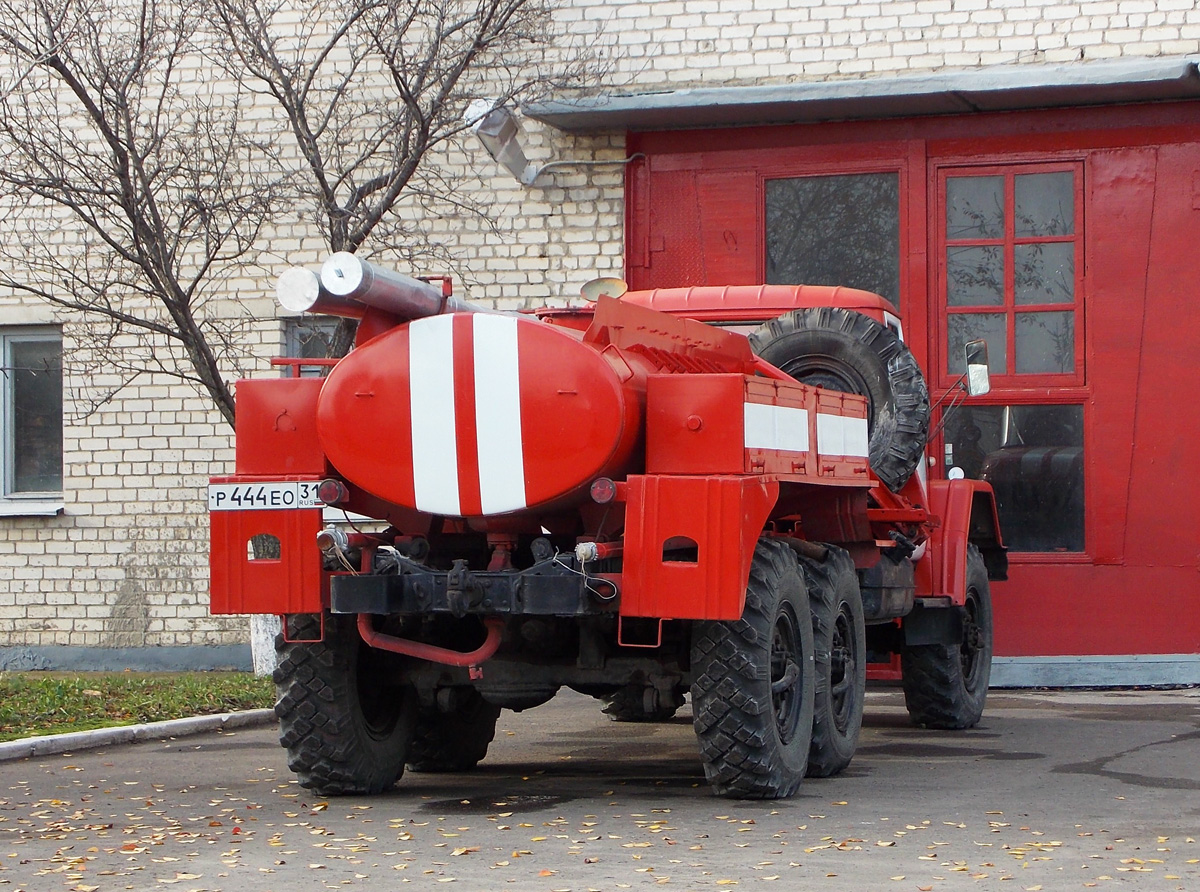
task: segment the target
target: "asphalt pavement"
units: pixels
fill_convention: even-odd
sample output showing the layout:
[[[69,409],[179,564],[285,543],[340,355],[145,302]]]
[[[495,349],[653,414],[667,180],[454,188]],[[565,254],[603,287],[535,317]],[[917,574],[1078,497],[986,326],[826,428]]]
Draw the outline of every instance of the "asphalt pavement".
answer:
[[[807,781],[790,801],[748,802],[715,798],[704,783],[686,706],[672,722],[646,725],[612,723],[591,699],[568,693],[528,713],[502,713],[490,755],[474,772],[458,775],[408,773],[393,792],[377,797],[328,799],[313,796],[294,782],[271,725],[0,763],[0,890],[283,892],[363,884],[376,889],[569,890],[664,889],[947,890],[1200,889],[1200,691],[993,692],[981,726],[967,732],[931,732],[909,726],[898,691],[871,692],[860,749],[850,768],[837,778]]]

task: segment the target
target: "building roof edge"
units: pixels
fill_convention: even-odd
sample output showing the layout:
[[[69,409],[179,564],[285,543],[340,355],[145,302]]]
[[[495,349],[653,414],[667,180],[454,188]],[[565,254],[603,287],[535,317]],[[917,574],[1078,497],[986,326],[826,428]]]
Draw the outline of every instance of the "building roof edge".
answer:
[[[529,117],[568,132],[640,131],[871,119],[1091,105],[1104,105],[1200,98],[1200,74],[1197,57],[1121,59],[1098,62],[1044,65],[1020,64],[922,74],[745,86],[706,87],[638,92],[602,92],[527,104],[521,110]]]

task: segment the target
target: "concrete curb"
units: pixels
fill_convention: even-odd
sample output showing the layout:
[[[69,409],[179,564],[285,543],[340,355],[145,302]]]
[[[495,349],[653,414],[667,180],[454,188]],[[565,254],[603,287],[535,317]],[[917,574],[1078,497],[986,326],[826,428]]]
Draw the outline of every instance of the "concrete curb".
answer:
[[[256,709],[203,716],[34,737],[0,743],[0,762],[32,757],[45,756],[115,745],[185,736],[208,732],[263,725],[274,722],[276,717],[273,709]]]

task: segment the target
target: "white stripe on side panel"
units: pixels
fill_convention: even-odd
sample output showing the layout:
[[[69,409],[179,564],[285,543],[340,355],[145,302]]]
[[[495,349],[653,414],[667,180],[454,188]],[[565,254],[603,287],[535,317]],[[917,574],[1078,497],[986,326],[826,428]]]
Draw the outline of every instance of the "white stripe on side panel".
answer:
[[[460,500],[456,440],[456,419],[454,393],[453,316],[448,314],[418,319],[409,324],[409,374],[414,488],[416,508],[425,512],[454,516],[460,514]]]
[[[478,462],[482,513],[486,516],[526,508],[526,499],[520,407],[518,336],[519,321],[516,317],[478,313],[473,315],[475,399]]]
[[[800,452],[808,452],[809,445],[808,411],[804,409],[746,402],[744,406],[744,447]]]
[[[852,457],[867,457],[869,453],[869,443],[868,428],[866,419],[823,413],[817,413],[817,452],[823,455],[838,455]]]

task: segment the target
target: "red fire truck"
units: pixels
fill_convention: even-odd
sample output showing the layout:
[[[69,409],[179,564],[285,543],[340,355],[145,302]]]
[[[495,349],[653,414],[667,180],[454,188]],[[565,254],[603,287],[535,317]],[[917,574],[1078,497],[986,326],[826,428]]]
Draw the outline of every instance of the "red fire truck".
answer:
[[[212,611],[281,615],[276,679],[282,744],[301,783],[324,794],[377,792],[393,785],[405,770],[466,771],[486,755],[500,710],[534,708],[565,687],[602,699],[615,719],[640,720],[671,716],[689,693],[701,762],[716,794],[749,798],[788,797],[807,775],[830,776],[849,764],[859,739],[868,662],[885,665],[901,678],[912,720],[931,727],[966,728],[978,722],[986,696],[991,654],[990,579],[1004,579],[1006,562],[991,489],[979,480],[927,480],[925,454],[931,409],[922,373],[903,342],[901,323],[881,297],[853,289],[774,285],[626,293],[618,279],[590,283],[581,307],[510,315],[481,310],[432,285],[338,253],[316,273],[294,268],[279,280],[286,308],[358,318],[355,348],[318,376],[244,380],[237,387],[236,472],[210,483]],[[970,355],[962,392],[986,389],[986,358]]]

